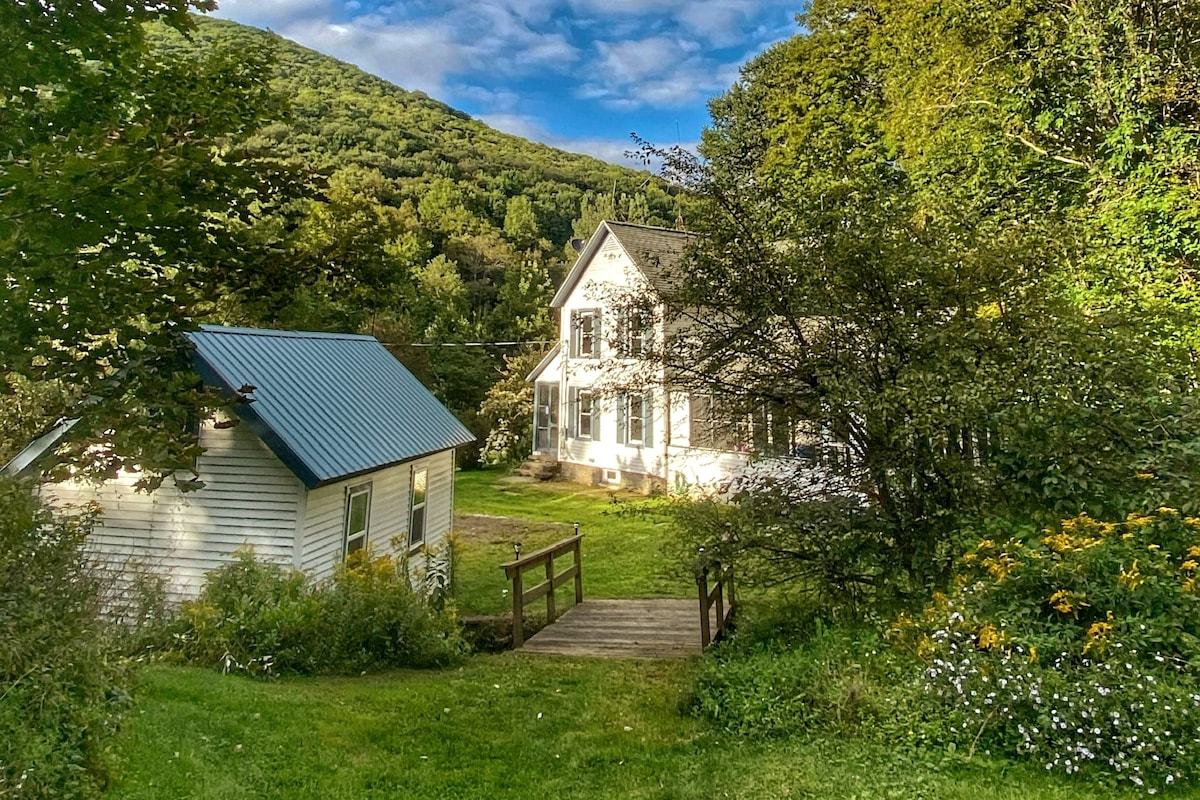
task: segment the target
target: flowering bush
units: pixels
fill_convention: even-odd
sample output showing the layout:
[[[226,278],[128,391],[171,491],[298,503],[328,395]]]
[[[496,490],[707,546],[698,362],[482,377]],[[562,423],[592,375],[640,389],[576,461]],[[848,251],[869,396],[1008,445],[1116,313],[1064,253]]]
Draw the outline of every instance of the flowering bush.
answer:
[[[185,604],[178,618],[167,623],[159,633],[159,649],[170,657],[268,677],[283,673],[355,672],[371,668],[436,666],[447,664],[464,651],[452,608],[433,609],[428,597],[412,588],[406,563],[387,557],[368,558],[363,550],[355,554],[327,580],[313,583],[301,572],[255,559],[252,549],[241,551],[231,563],[209,573],[198,600]]]
[[[901,616],[892,634],[924,661],[927,696],[951,714],[957,735],[972,747],[996,747],[1040,760],[1046,768],[1071,774],[1084,770],[1128,782],[1151,791],[1200,778],[1200,621],[1197,570],[1200,559],[1200,521],[1163,507],[1154,516],[1132,515],[1123,523],[1100,522],[1085,516],[1067,520],[1034,542],[985,540],[963,557],[951,592],[938,595],[918,620]]]

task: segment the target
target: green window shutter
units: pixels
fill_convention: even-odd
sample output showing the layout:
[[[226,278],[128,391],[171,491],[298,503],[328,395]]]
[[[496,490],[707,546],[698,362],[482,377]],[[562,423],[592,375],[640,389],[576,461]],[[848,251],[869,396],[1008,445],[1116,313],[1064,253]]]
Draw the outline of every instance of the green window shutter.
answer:
[[[568,438],[576,438],[578,433],[579,387],[570,387],[568,391]]]
[[[643,440],[646,445],[652,446],[654,441],[653,436],[653,409],[652,394],[649,391],[641,396],[642,411],[643,419]]]
[[[617,402],[617,421],[616,442],[623,445],[627,440],[627,410],[629,399],[627,395],[620,394],[616,396]]]

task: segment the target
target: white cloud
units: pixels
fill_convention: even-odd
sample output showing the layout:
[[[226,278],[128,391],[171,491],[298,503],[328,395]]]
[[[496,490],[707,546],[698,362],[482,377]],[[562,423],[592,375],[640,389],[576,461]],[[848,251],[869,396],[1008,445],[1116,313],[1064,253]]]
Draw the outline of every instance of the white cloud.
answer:
[[[614,126],[603,119],[605,112],[638,112],[639,119],[625,123],[634,128],[651,125],[650,120],[690,113],[737,80],[739,65],[766,45],[794,32],[791,6],[779,0],[393,0],[222,0],[221,16],[268,28],[304,45],[349,62],[408,89],[420,90],[453,105],[464,105],[497,128],[618,163],[632,163],[623,155],[631,144],[622,138],[605,138]],[[528,113],[531,108],[554,108],[555,120],[540,121]],[[588,130],[584,138],[552,134],[553,130]]]
[[[371,18],[361,18],[353,22],[336,24],[304,20],[290,24],[277,32],[306,46],[357,65],[363,69],[393,82],[406,89],[423,91],[433,96],[440,95],[448,76],[459,72],[471,55],[468,47],[454,40],[451,30],[436,23],[424,26],[383,26],[371,24]]]
[[[582,84],[577,93],[581,99],[599,101],[610,108],[628,111],[646,107],[677,108],[701,102],[727,88],[737,76],[738,64],[721,64],[710,58],[697,43],[680,38],[653,37],[645,39],[616,42],[596,42],[602,67],[597,78]]]
[[[215,16],[237,20],[242,23],[271,29],[276,31],[299,20],[312,19],[327,19],[332,16],[336,6],[335,0],[221,0]]]
[[[586,154],[608,162],[638,169],[657,170],[658,163],[648,164],[628,153],[635,147],[630,139],[613,139],[558,136],[547,130],[539,120],[528,116],[512,113],[483,114],[478,118],[488,125],[501,131],[570,152]]]

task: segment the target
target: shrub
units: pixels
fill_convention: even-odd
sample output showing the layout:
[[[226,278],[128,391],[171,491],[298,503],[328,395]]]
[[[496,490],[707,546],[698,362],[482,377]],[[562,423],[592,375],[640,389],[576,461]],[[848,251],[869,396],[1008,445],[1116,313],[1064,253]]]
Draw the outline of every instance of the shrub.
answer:
[[[693,554],[702,546],[708,558],[734,564],[742,585],[761,588],[787,585],[790,591],[806,593],[827,619],[858,622],[885,611],[887,617],[914,589],[895,558],[894,537],[875,508],[862,505],[858,498],[833,496],[796,502],[787,486],[767,483],[726,503],[709,500],[676,502],[671,508],[681,535],[681,545]]]
[[[747,628],[741,625],[730,641],[718,645],[698,668],[691,701],[692,712],[731,733],[753,737],[786,735],[815,730],[842,733],[857,730],[864,722],[875,719],[884,707],[885,682],[879,673],[888,667],[887,659],[879,657],[882,641],[876,632],[864,628],[829,627],[809,617],[808,635],[799,641],[769,632],[768,626],[759,623]]]
[[[365,558],[354,555],[321,591],[322,618],[330,649],[325,661],[340,671],[354,671],[380,666],[432,667],[445,665],[464,651],[451,610],[435,611],[423,596],[414,592],[406,563],[389,557]]]
[[[918,620],[901,618],[895,629],[896,640],[924,659],[927,695],[954,720],[957,736],[972,747],[993,747],[1039,760],[1046,768],[1073,774],[1082,770],[1152,790],[1200,778],[1200,682],[1194,670],[1200,663],[1200,595],[1196,583],[1200,552],[1200,521],[1163,507],[1153,516],[1132,515],[1122,523],[1099,522],[1083,516],[1068,520],[1030,544],[1014,539],[1000,545],[987,539],[963,557],[951,592],[937,597]]]
[[[303,573],[280,565],[256,560],[252,550],[244,550],[230,563],[210,573],[198,599],[184,604],[179,616],[158,635],[158,647],[168,655],[187,661],[260,675],[355,672],[374,668],[444,665],[463,651],[451,609],[435,610],[425,596],[413,590],[405,563],[385,556],[372,559],[356,553],[327,580],[313,583]]]
[[[127,695],[121,686],[124,677],[98,615],[98,585],[80,550],[93,522],[93,514],[55,516],[40,507],[26,486],[0,480],[0,797],[45,798],[97,795],[105,782],[104,741],[115,729]]]
[[[319,659],[313,648],[321,640],[316,634],[321,624],[318,598],[303,573],[275,564],[256,560],[252,548],[237,552],[234,560],[207,575],[205,585],[198,599],[184,604],[179,618],[169,629],[171,636],[167,644],[182,659],[196,663],[219,664],[226,670],[241,670],[249,673],[270,675],[279,672],[311,672]]]

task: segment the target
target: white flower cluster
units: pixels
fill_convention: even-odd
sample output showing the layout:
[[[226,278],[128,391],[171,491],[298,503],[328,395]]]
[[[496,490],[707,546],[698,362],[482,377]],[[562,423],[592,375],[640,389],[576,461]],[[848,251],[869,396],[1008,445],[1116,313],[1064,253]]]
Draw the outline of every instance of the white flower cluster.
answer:
[[[753,494],[769,490],[777,491],[787,500],[794,503],[828,499],[834,497],[856,500],[862,505],[866,505],[866,496],[856,491],[849,477],[822,464],[798,458],[778,457],[755,460],[737,471],[716,487],[716,496],[723,500],[732,500],[747,494]]]
[[[1194,778],[1192,772],[1200,761],[1200,694],[1172,691],[1175,682],[1142,670],[1135,652],[1126,660],[1072,662],[1066,652],[1040,662],[1018,645],[1003,652],[981,652],[972,633],[951,623],[933,635],[943,657],[935,658],[925,672],[925,690],[957,710],[956,723],[964,737],[974,742],[1000,740],[1020,753],[1040,760],[1047,769],[1073,774],[1085,767],[1097,767],[1152,794],[1175,783]]]

